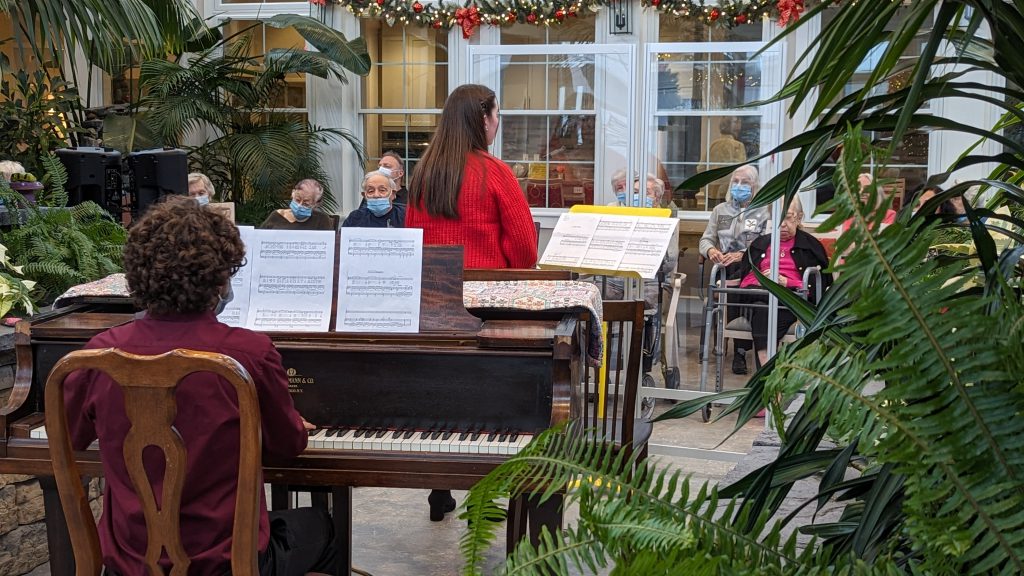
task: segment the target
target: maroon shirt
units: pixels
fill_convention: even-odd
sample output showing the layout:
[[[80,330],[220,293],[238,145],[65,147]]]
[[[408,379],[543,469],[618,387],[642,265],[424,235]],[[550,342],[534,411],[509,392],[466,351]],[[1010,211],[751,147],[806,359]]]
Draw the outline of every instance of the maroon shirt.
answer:
[[[229,569],[231,538],[238,470],[239,440],[237,397],[230,383],[211,373],[195,373],[182,380],[177,391],[178,413],[174,423],[187,448],[187,467],[181,507],[181,530],[184,548],[192,559],[190,575],[221,574]],[[305,449],[308,438],[288,391],[288,382],[280,356],[267,336],[219,323],[211,312],[190,315],[150,316],[111,329],[92,338],[84,348],[115,347],[134,354],[155,355],[177,348],[223,353],[239,361],[254,380],[259,399],[264,457],[293,458]],[[147,541],[144,516],[125,466],[122,449],[129,427],[120,386],[104,375],[91,370],[74,373],[66,383],[66,405],[73,448],[82,450],[98,437],[106,481],[99,535],[105,564],[124,576],[144,575],[144,556]],[[151,479],[163,477],[163,457],[158,450],[147,450],[144,462]],[[261,489],[259,549],[264,552],[270,538],[264,493]],[[154,484],[155,494],[161,494],[161,481]]]

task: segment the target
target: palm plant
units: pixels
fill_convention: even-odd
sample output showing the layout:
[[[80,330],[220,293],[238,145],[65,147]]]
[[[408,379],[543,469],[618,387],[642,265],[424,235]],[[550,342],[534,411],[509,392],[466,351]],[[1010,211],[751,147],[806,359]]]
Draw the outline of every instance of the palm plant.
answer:
[[[202,144],[191,149],[194,167],[221,178],[218,187],[226,199],[240,204],[239,221],[260,221],[271,209],[279,207],[290,185],[307,176],[326,182],[322,146],[332,140],[347,142],[362,156],[362,146],[350,131],[311,125],[304,116],[278,111],[271,104],[286,87],[285,78],[291,74],[307,74],[346,81],[346,73],[367,74],[371,66],[364,39],[347,40],[340,32],[306,16],[280,15],[254,24],[296,29],[317,51],[296,48],[268,50],[265,54],[251,54],[247,29],[195,54],[185,63],[180,60],[152,59],[142,63],[140,79],[145,95],[140,103],[146,109],[144,120],[166,145],[179,146],[190,134],[214,134]]]
[[[1020,187],[1024,147],[1001,132],[1024,118],[1015,103],[1024,100],[1024,62],[1017,47],[1024,30],[1024,6],[999,0],[918,0],[903,8],[906,16],[894,32],[885,30],[904,2],[843,2],[834,20],[814,42],[818,52],[801,58],[805,70],[791,77],[776,99],[792,98],[791,110],[810,102],[817,124],[767,154],[793,151],[793,163],[764,186],[754,202],[762,206],[782,197],[788,202],[808,181],[816,184],[818,170],[845,140],[843,155],[834,174],[836,196],[827,208],[834,211],[820,230],[852,218],[851,228],[837,242],[836,282],[815,309],[765,278],[761,280],[809,327],[807,336],[783,350],[753,377],[726,414],[738,414],[738,428],[769,402],[779,408],[797,395],[804,400],[788,422],[779,421],[782,443],[778,459],[719,492],[687,493],[671,472],[653,473],[648,462],[620,468],[603,449],[570,440],[547,440],[514,459],[475,487],[467,501],[473,525],[463,541],[470,573],[476,573],[478,553],[494,531],[495,500],[543,485],[564,491],[580,504],[581,523],[534,546],[521,545],[504,568],[510,573],[563,573],[566,563],[594,573],[603,564],[625,573],[680,573],[676,548],[701,561],[694,569],[718,573],[813,573],[1018,574],[1024,572],[1024,421],[1018,416],[1024,407],[1024,310],[1020,293],[1024,192]],[[1005,151],[988,156],[971,147],[949,170],[985,163],[998,165],[988,178],[957,184],[925,205],[916,215],[906,206],[895,223],[880,231],[881,213],[861,202],[856,178],[870,158],[882,165],[905,133],[950,130],[999,143]],[[796,481],[820,473],[819,495],[803,504],[819,508],[835,496],[847,504],[839,520],[800,526],[800,532],[815,536],[798,554],[792,539],[781,540],[779,526],[768,522]],[[967,205],[968,225],[960,229],[973,243],[971,254],[930,254],[929,248],[956,224],[933,214],[938,204],[978,184],[995,192],[986,206]],[[1004,109],[1001,125],[986,130],[921,112],[923,106],[946,98],[966,98]],[[885,41],[887,45],[863,90],[839,97],[863,59]],[[733,167],[706,172],[680,185],[691,190],[730,173]],[[980,70],[1004,77],[1007,87],[980,85],[964,75]],[[703,401],[679,404],[660,418],[676,418],[700,409]],[[899,58],[911,41],[924,41],[920,59],[904,62]],[[864,142],[862,130],[891,134],[885,141]],[[934,14],[933,30],[919,35],[922,21]],[[889,79],[910,78],[902,88],[889,91]],[[826,437],[838,444],[833,450],[819,448]],[[809,16],[831,5],[823,2]]]

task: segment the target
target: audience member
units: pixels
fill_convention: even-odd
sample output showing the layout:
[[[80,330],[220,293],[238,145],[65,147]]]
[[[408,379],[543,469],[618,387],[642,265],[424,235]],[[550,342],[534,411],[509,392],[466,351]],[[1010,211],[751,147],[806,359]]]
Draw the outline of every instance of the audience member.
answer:
[[[405,169],[403,161],[400,155],[394,151],[385,151],[378,163],[378,170],[390,176],[397,186],[394,202],[404,205],[408,203],[408,191],[404,184]]]
[[[133,354],[154,355],[181,348],[226,354],[241,363],[253,378],[258,396],[264,455],[283,459],[295,457],[306,448],[309,425],[295,410],[289,392],[289,383],[279,354],[268,336],[223,324],[216,319],[215,308],[228,294],[231,276],[242,264],[246,253],[235,224],[183,197],[172,196],[154,206],[131,228],[124,252],[124,267],[129,288],[145,315],[135,321],[109,329],[91,339],[85,349],[117,348]],[[182,543],[191,560],[189,574],[224,574],[230,570],[231,537],[239,459],[238,406],[233,387],[212,372],[189,374],[176,389],[178,411],[175,422],[189,456],[180,513]],[[146,574],[146,527],[140,502],[124,463],[122,451],[129,426],[118,383],[99,371],[73,372],[66,384],[67,415],[73,448],[83,450],[97,438],[106,481],[99,532],[104,565],[116,574]],[[268,512],[262,492],[259,525],[259,563],[261,575],[289,575],[333,571],[336,560],[332,523],[326,512],[310,508]],[[146,459],[145,469],[152,479],[163,474],[163,459]]]
[[[824,247],[815,237],[800,229],[804,214],[798,195],[791,202],[785,218],[779,228],[779,245],[778,284],[795,291],[803,289],[803,275],[806,269],[817,266],[821,268],[822,288],[827,289],[832,283],[832,275],[824,271],[828,265],[828,257]],[[771,252],[771,233],[766,233],[753,241],[749,247],[750,258],[744,258],[740,261],[742,268],[741,288],[760,288],[760,283],[750,268],[755,267],[765,276],[769,274],[773,256]],[[762,365],[767,361],[767,349],[768,309],[764,307],[751,307],[749,316],[755,350]],[[778,309],[776,341],[780,341],[797,319],[792,312],[780,305]],[[768,304],[767,294],[750,294],[739,298],[740,303]]]
[[[361,186],[364,203],[357,209],[348,215],[341,227],[376,227],[399,228],[404,226],[406,208],[405,204],[397,203],[396,198],[396,184],[383,169],[366,173]]]
[[[612,187],[617,200],[608,205],[613,206],[628,206],[648,208],[661,207],[665,187],[663,181],[651,174],[647,175],[645,194],[641,195],[639,178],[634,178],[632,196],[627,198],[625,171],[620,169],[614,173],[611,179]]]
[[[858,176],[858,183],[860,187],[860,199],[861,203],[866,205],[871,200],[871,187],[873,183],[873,177],[868,173],[863,173]],[[875,194],[875,205],[870,214],[869,218],[874,218],[877,209],[881,207],[886,198],[886,192],[884,187],[877,187]],[[887,208],[881,223],[883,227],[896,221],[896,211]],[[846,232],[851,226],[853,222],[853,217],[845,221],[841,226],[841,232]]]
[[[719,121],[719,137],[711,142],[701,164],[704,169],[712,169],[743,162],[747,159],[746,149],[743,143],[737,139],[740,131],[740,119],[733,116],[724,116]],[[730,184],[724,177],[707,185],[707,205],[710,209],[726,200]]]
[[[208,205],[214,196],[215,190],[211,181],[205,174],[194,172],[189,174],[187,178],[188,188],[188,196],[196,200],[201,206]]]
[[[730,179],[726,202],[714,207],[706,229],[698,244],[701,256],[726,269],[727,286],[737,286],[742,278],[742,264],[747,248],[753,240],[765,233],[770,215],[769,209],[764,207],[751,210],[747,208],[760,187],[757,168],[751,164],[736,168]],[[733,341],[734,355],[732,363],[732,371],[737,374],[747,374],[745,355],[750,345],[749,341]],[[749,309],[734,306],[728,308],[728,322],[740,316],[749,317]]]
[[[296,184],[291,193],[291,202],[289,208],[276,210],[270,214],[260,227],[264,229],[317,230],[334,230],[335,226],[331,217],[317,209],[323,193],[322,185],[314,179],[305,179]]]

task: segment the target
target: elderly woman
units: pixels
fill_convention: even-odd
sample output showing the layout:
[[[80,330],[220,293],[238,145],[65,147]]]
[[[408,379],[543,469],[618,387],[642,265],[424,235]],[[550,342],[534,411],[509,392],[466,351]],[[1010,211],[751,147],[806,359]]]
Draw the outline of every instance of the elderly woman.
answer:
[[[736,169],[730,177],[727,201],[714,207],[706,229],[699,243],[699,252],[705,259],[726,268],[727,285],[736,286],[742,277],[741,269],[747,248],[753,240],[765,233],[770,214],[767,207],[748,209],[748,205],[759,189],[759,178],[757,168],[751,164]],[[734,341],[733,374],[747,374],[745,355],[750,345],[750,341]],[[749,311],[739,307],[729,307],[728,320],[732,320],[742,315],[749,317]]]
[[[315,230],[335,230],[334,221],[328,215],[316,210],[322,197],[323,191],[321,184],[313,179],[303,179],[292,189],[290,208],[273,211],[260,227],[264,229]]]
[[[611,206],[632,206],[649,208],[660,207],[664,193],[665,186],[663,181],[652,174],[647,175],[645,195],[641,198],[639,178],[634,178],[633,187],[633,193],[631,198],[627,198],[625,170],[617,170],[611,178],[612,189],[616,196],[616,201],[609,204]]]
[[[397,184],[388,173],[381,170],[376,170],[367,173],[364,177],[361,188],[364,201],[361,206],[348,215],[341,227],[370,227],[399,228],[404,226],[405,214],[405,204],[395,203]]]
[[[215,193],[214,187],[211,181],[205,174],[196,172],[188,174],[187,180],[189,197],[194,199],[202,206],[209,204]]]
[[[823,270],[828,266],[828,256],[821,242],[800,228],[804,215],[799,197],[794,197],[779,230],[778,284],[795,291],[807,288],[803,284],[803,275],[808,268],[819,267]],[[759,288],[760,284],[751,268],[755,267],[763,274],[768,275],[772,263],[771,234],[764,234],[753,241],[749,246],[750,258],[741,260],[742,278],[740,288]],[[768,310],[764,307],[751,307],[750,317],[754,346],[762,366],[767,360],[767,348]],[[792,312],[780,306],[778,310],[776,341],[780,341],[797,319]],[[752,294],[741,298],[741,302],[767,304],[768,294]],[[824,289],[829,287],[833,281],[830,273],[822,272],[821,277]]]

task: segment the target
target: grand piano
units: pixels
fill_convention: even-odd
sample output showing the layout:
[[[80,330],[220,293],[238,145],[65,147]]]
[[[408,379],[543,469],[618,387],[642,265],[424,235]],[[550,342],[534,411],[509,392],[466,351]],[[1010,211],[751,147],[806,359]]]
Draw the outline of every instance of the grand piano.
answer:
[[[423,297],[420,334],[268,333],[283,357],[296,409],[317,426],[303,455],[287,462],[265,462],[265,481],[275,485],[329,491],[334,503],[333,515],[342,550],[339,573],[348,574],[351,567],[351,500],[353,487],[438,488],[468,489],[541,431],[575,417],[579,410],[576,391],[582,375],[583,311],[530,312],[501,310],[467,312],[462,303],[461,248],[433,248],[424,250]],[[90,297],[18,325],[16,333],[16,383],[7,406],[0,410],[0,473],[39,475],[44,494],[53,575],[74,574],[74,562],[56,491],[43,423],[43,389],[47,374],[57,360],[107,328],[131,321],[137,313],[130,300],[122,297]],[[535,536],[541,523],[560,523],[559,511],[523,500],[513,502],[507,534],[509,548],[528,532]],[[78,455],[82,475],[101,476],[102,470],[95,447]],[[475,273],[474,279],[502,279],[502,273]],[[563,278],[557,273],[536,271],[532,278]],[[274,497],[273,507],[282,506],[282,498]]]

